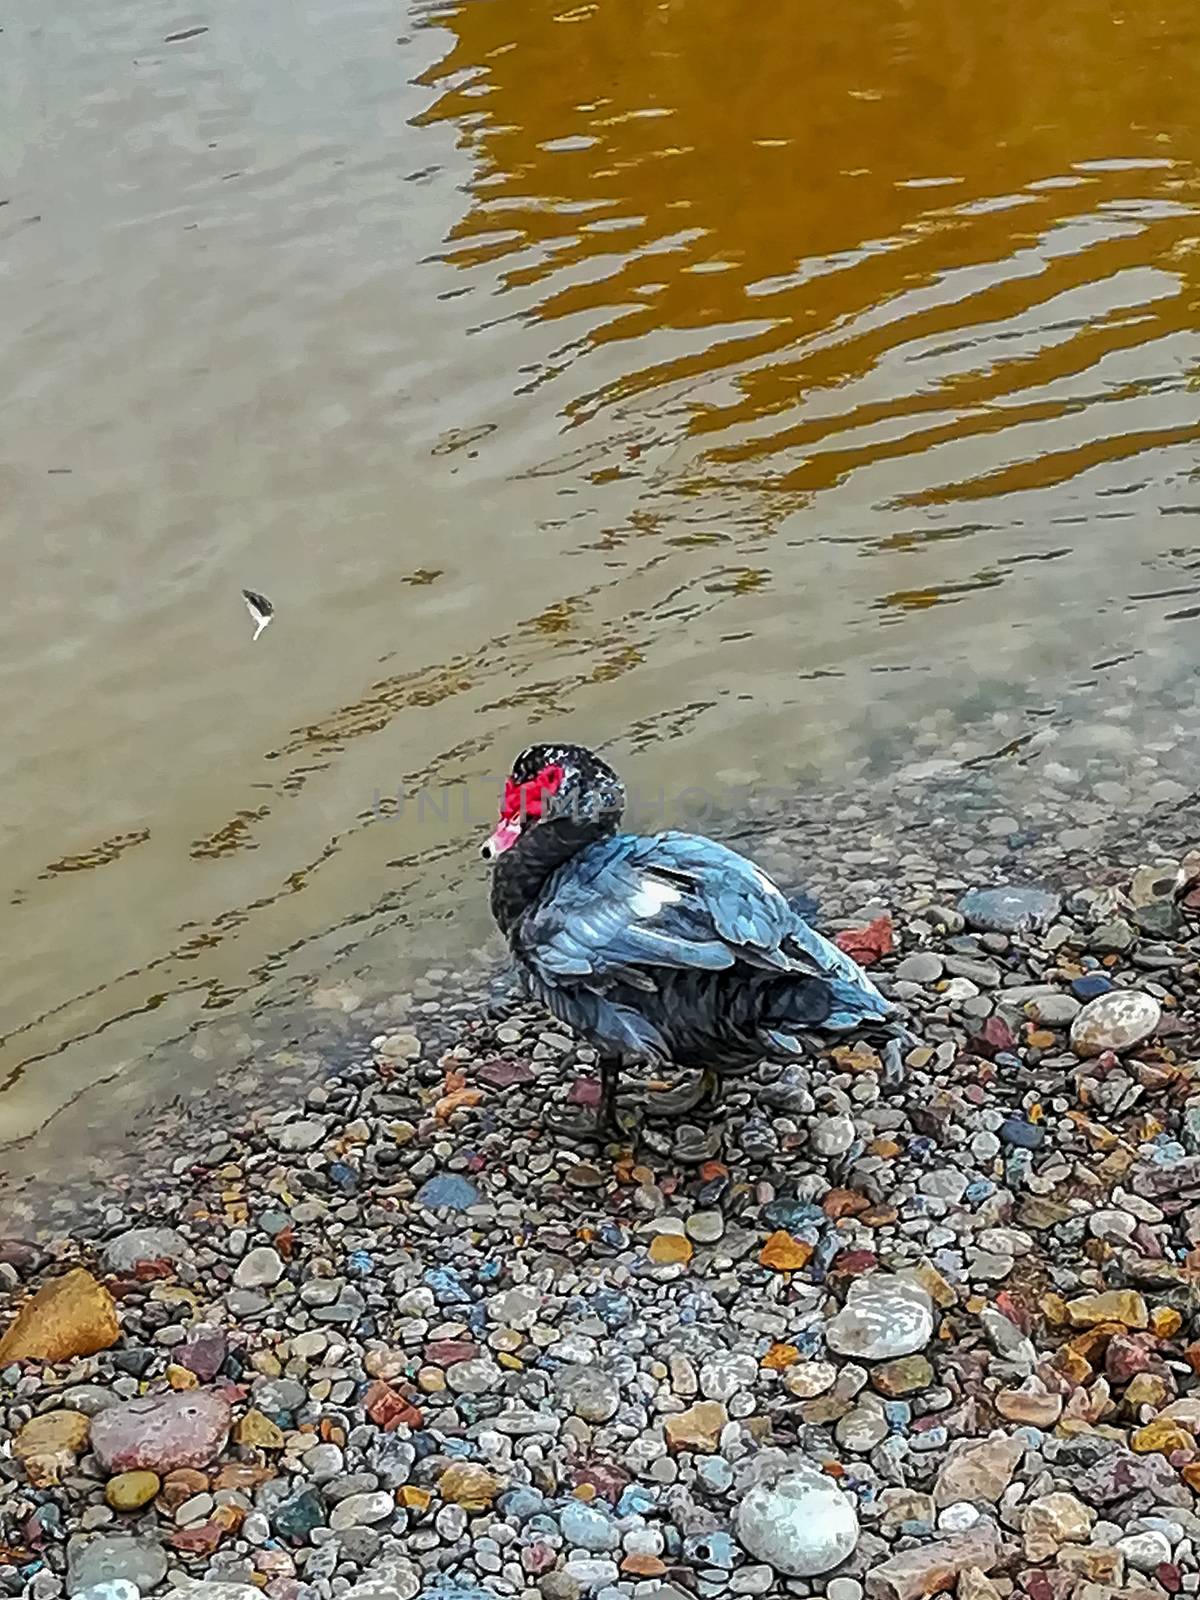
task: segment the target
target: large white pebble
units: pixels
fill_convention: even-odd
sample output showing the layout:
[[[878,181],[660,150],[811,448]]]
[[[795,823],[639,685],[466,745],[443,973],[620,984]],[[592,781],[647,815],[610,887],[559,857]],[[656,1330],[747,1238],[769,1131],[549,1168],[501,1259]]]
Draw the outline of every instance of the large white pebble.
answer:
[[[1161,1019],[1161,1006],[1153,996],[1138,990],[1114,990],[1087,1003],[1075,1018],[1071,1028],[1071,1046],[1080,1057],[1095,1057],[1106,1051],[1118,1053],[1129,1050],[1153,1034]]]
[[[1153,1574],[1160,1565],[1170,1562],[1172,1553],[1171,1543],[1161,1531],[1148,1529],[1126,1535],[1117,1541],[1116,1547],[1124,1555],[1128,1565],[1138,1571]]]
[[[859,1531],[858,1516],[854,1503],[830,1478],[805,1457],[791,1457],[778,1475],[752,1487],[739,1504],[735,1520],[736,1535],[743,1548],[755,1559],[769,1564],[778,1572],[791,1577],[807,1577],[827,1573],[847,1559],[856,1547]]]
[[[928,1293],[917,1283],[877,1272],[855,1280],[852,1284],[844,1307],[826,1327],[826,1341],[830,1349],[843,1356],[872,1361],[890,1360],[922,1351],[934,1335],[933,1303]]]

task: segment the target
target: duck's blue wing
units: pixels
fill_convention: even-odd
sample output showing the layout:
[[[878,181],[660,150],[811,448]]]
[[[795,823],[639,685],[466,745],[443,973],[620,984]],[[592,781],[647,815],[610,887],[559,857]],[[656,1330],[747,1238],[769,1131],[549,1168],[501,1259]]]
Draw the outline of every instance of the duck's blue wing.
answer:
[[[519,938],[525,958],[546,984],[581,983],[599,988],[617,980],[643,987],[654,987],[653,969],[666,967],[719,971],[740,964],[758,971],[822,978],[835,990],[835,1008],[863,1016],[886,1016],[889,1008],[854,960],[809,927],[763,870],[733,850],[696,835],[666,832],[650,836],[620,835],[584,850],[555,875],[537,907],[524,919]]]

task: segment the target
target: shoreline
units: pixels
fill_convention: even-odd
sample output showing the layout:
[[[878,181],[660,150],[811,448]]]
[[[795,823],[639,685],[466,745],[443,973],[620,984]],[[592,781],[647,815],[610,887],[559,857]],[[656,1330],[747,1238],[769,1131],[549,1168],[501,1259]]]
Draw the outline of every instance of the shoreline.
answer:
[[[1157,855],[1183,855],[1200,833],[1190,820],[1200,801],[1172,776],[1179,763],[1166,757],[1143,773],[1139,796],[1133,757],[1101,743],[1099,759],[1034,797],[1006,745],[983,755],[977,729],[956,761],[913,762],[898,771],[868,772],[840,791],[798,795],[791,809],[715,817],[705,830],[759,861],[788,892],[818,903],[813,923],[828,932],[933,890],[952,897],[966,887],[1001,881],[1039,881],[1065,892],[1082,882],[1118,883]],[[181,1159],[217,1122],[231,1128],[255,1110],[280,1111],[368,1045],[372,1035],[402,1026],[410,1016],[460,1018],[509,986],[499,937],[455,958],[439,947],[437,968],[424,968],[410,951],[396,984],[367,960],[373,942],[353,949],[353,964],[336,963],[332,977],[293,980],[252,1018],[218,1019],[188,1028],[107,1085],[90,1084],[35,1131],[0,1151],[0,1207],[27,1229],[72,1230],[85,1224],[99,1185],[144,1182],[144,1141],[149,1122],[155,1147]],[[478,873],[459,886],[483,898],[487,886]],[[229,1067],[213,1070],[216,1058],[229,1059]],[[1170,791],[1155,803],[1155,788]]]
[[[646,1116],[636,1150],[626,1155],[546,1133],[538,1114],[552,1092],[590,1101],[590,1057],[537,1012],[488,1015],[483,964],[346,1016],[336,1063],[301,1051],[255,1108],[268,1069],[239,1083],[240,1105],[209,1086],[139,1158],[79,1202],[65,1182],[18,1190],[2,1231],[43,1238],[0,1245],[7,1302],[77,1266],[92,1275],[73,1333],[114,1343],[56,1365],[0,1359],[0,1517],[0,1593],[127,1600],[205,1580],[195,1600],[415,1600],[563,1600],[827,1593],[831,1600],[904,1600],[954,1583],[966,1600],[1200,1593],[1200,1324],[1192,1307],[1200,1280],[1200,1086],[1196,1085],[1200,872],[1137,871],[1188,857],[1190,808],[1173,795],[1123,835],[1063,851],[1063,816],[1045,814],[1001,835],[981,823],[997,785],[976,775],[918,798],[900,783],[839,807],[837,824],[798,830],[764,818],[737,840],[787,885],[815,895],[826,931],[890,916],[896,946],[872,970],[909,1009],[916,1042],[898,1081],[866,1045],[728,1083],[719,1119],[689,1131],[687,1111]],[[1004,877],[1036,922],[1028,932],[1002,932],[1005,907],[967,892]]]
[[[909,824],[942,807],[951,825],[968,817],[957,859],[941,865],[971,877],[1067,875],[1093,856],[1120,861],[1128,842],[1196,788],[1188,756],[1200,735],[1200,705],[1187,664],[1151,651],[1099,660],[1077,653],[1065,678],[970,677],[952,692],[924,665],[847,668],[842,685],[808,685],[805,711],[766,708],[699,749],[670,724],[623,733],[600,729],[623,771],[654,796],[656,773],[676,805],[650,808],[649,825],[695,826],[739,847],[778,833],[769,867],[803,891],[811,874],[805,845],[812,829],[820,857],[838,849],[857,855],[870,833],[883,835],[876,858],[882,883],[921,836]],[[56,1176],[122,1116],[150,1114],[173,1094],[213,1086],[226,1061],[253,1076],[269,1052],[325,1052],[341,1042],[334,1018],[308,1015],[310,989],[350,984],[361,1010],[386,1007],[435,960],[450,973],[490,928],[477,837],[440,824],[430,806],[428,837],[377,825],[368,805],[354,863],[327,864],[335,880],[375,862],[372,873],[330,919],[314,919],[299,901],[266,945],[223,930],[219,948],[129,996],[103,987],[94,1014],[80,1017],[68,950],[36,1016],[19,1005],[8,1013],[0,1118],[9,1142],[0,1149],[0,1206],[7,1172],[28,1170],[20,1145],[37,1144],[35,1163]],[[856,914],[857,884],[818,859],[819,875],[833,883],[835,914]],[[1006,821],[1039,839],[1032,859],[992,831]],[[681,803],[689,781],[705,785],[706,816]],[[740,795],[755,794],[754,823],[749,829]],[[835,713],[848,695],[854,710],[848,725]],[[113,879],[107,891],[124,906],[120,883]],[[260,1091],[272,1097],[268,1071]]]

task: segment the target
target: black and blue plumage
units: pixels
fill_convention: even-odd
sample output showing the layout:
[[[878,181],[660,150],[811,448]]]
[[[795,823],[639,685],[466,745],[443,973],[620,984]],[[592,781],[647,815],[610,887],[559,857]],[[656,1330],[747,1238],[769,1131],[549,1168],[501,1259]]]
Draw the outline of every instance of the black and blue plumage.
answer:
[[[856,962],[810,927],[767,875],[746,857],[705,837],[673,831],[641,836],[618,831],[626,797],[620,779],[598,756],[580,745],[538,745],[521,752],[508,782],[499,823],[483,853],[495,859],[491,902],[528,994],[598,1049],[605,1089],[602,1115],[611,1125],[617,1073],[624,1062],[668,1063],[720,1073],[803,1053],[805,1036],[843,1033],[888,1022],[892,1009]]]

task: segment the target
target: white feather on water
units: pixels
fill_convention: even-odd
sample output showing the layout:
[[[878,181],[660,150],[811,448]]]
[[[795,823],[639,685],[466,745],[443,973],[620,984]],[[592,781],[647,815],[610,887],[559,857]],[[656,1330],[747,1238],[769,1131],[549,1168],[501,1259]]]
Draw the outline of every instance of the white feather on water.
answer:
[[[252,643],[256,641],[272,620],[274,613],[274,606],[264,595],[244,588],[242,592],[244,601],[250,614],[256,625]]]

